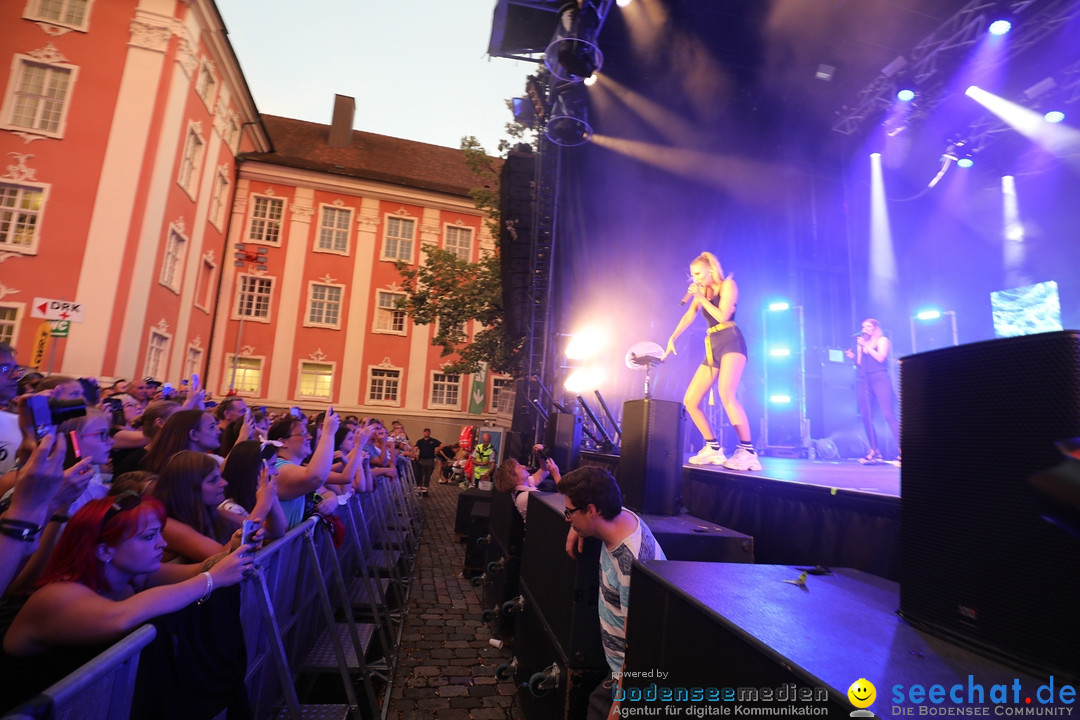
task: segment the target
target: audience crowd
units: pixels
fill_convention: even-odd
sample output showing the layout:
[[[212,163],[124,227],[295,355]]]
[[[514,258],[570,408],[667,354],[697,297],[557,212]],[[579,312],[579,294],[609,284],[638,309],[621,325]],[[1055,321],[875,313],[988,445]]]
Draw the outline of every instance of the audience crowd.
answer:
[[[252,568],[254,548],[277,539],[315,513],[333,521],[336,508],[354,494],[372,492],[381,478],[397,478],[403,463],[420,459],[398,421],[387,429],[378,418],[341,417],[331,409],[309,418],[297,407],[280,412],[249,408],[243,398],[231,396],[210,403],[196,376],[177,389],[151,378],[100,385],[92,380],[31,372],[17,364],[15,349],[0,342],[0,674],[11,691],[0,696],[0,714],[20,705],[143,623],[153,622],[174,645],[161,655],[174,654],[177,637],[196,636],[206,646],[192,648],[198,677],[153,677],[155,697],[176,697],[173,709],[154,702],[150,717],[214,717],[227,708],[230,717],[245,717],[243,642],[238,621],[239,585]],[[422,443],[425,461],[443,446]],[[141,708],[137,684],[134,708]]]

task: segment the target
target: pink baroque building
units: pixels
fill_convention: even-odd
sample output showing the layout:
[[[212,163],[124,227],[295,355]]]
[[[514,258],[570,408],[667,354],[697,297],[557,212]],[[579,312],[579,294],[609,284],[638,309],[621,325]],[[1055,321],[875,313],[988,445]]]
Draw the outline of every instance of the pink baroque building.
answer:
[[[239,152],[266,152],[270,145],[213,1],[209,0],[14,0],[0,4],[0,56],[8,67],[0,76],[0,215],[0,339],[16,345],[25,364],[42,320],[32,316],[35,297],[77,302],[80,313],[39,367],[69,374],[133,378],[147,375],[176,380],[203,367],[211,336]]]
[[[331,125],[267,116],[263,120],[274,150],[243,154],[230,224],[227,268],[223,277],[210,361],[211,389],[218,394],[233,392],[272,406],[335,404],[342,412],[455,419],[468,409],[469,379],[447,374],[438,348],[431,346],[435,326],[415,326],[395,304],[403,295],[397,260],[415,266],[424,261],[424,246],[435,245],[474,262],[496,247],[467,191],[480,183],[457,150],[353,130],[354,99],[337,95]],[[484,384],[484,412],[490,412],[504,379],[490,378]]]

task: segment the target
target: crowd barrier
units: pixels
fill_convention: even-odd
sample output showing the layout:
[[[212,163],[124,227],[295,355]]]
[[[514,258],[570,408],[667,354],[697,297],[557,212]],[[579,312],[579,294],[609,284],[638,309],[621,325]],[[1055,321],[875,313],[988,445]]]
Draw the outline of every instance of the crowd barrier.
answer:
[[[411,465],[406,461],[398,464],[398,479],[380,481],[372,492],[354,495],[338,508],[336,537],[328,523],[314,516],[256,553],[253,576],[242,585],[240,619],[248,657],[245,681],[254,719],[259,720],[282,717],[298,720],[304,716],[368,718],[386,718],[412,572],[423,522]],[[24,706],[4,716],[3,720],[45,719],[116,720],[129,717],[139,653],[156,635],[152,625],[143,626]],[[325,696],[326,677],[335,675],[340,678],[339,701],[332,704],[304,703],[317,684]]]

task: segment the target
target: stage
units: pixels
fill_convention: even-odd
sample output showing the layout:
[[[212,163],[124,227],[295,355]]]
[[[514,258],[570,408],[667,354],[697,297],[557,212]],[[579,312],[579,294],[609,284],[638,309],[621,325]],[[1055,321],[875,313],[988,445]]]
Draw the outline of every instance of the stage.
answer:
[[[691,516],[753,536],[756,563],[854,568],[895,581],[900,509],[900,468],[887,464],[865,466],[854,460],[833,461],[762,457],[762,471],[742,472],[714,466],[682,465],[682,503]],[[618,476],[618,456],[582,452],[582,463],[607,465]]]

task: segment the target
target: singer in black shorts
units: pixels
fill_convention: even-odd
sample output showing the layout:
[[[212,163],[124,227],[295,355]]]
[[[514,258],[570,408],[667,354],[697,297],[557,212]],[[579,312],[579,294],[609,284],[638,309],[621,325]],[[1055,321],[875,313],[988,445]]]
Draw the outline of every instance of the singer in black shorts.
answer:
[[[761,470],[761,465],[753,448],[748,417],[736,395],[737,388],[747,361],[746,343],[734,320],[739,291],[732,276],[724,276],[718,260],[712,253],[705,252],[694,259],[690,266],[692,282],[685,298],[692,301],[668,341],[664,356],[676,354],[675,341],[692,322],[700,309],[709,325],[705,339],[706,360],[697,369],[684,395],[683,402],[689,415],[703,436],[705,446],[688,461],[695,465],[720,464],[730,469],[747,470]],[[732,458],[725,457],[711,425],[702,408],[703,399],[715,382],[720,399],[740,441]]]

